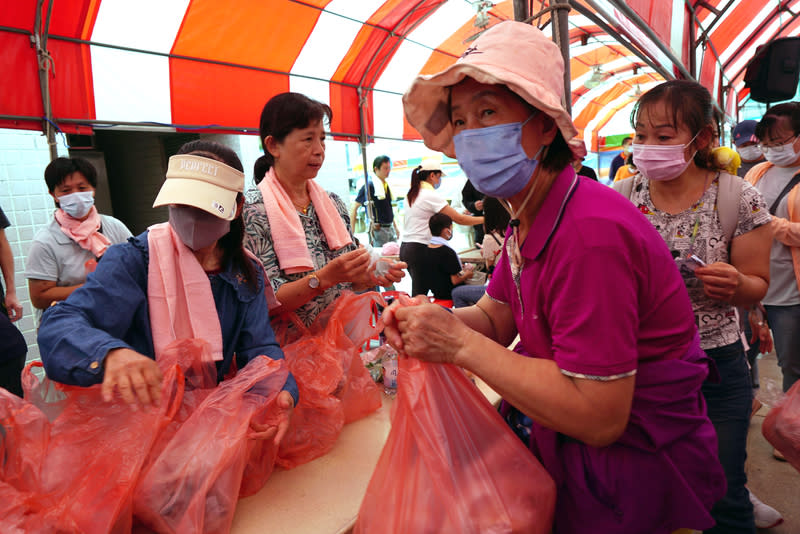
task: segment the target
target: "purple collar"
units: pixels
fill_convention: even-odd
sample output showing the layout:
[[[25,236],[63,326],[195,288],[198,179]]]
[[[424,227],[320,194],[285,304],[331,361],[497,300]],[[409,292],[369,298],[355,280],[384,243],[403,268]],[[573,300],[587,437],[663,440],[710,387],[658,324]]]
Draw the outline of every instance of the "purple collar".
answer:
[[[550,239],[555,232],[565,211],[567,204],[577,187],[580,181],[573,168],[569,164],[561,172],[554,181],[537,215],[532,224],[521,249],[521,254],[526,258],[534,260],[543,252]]]

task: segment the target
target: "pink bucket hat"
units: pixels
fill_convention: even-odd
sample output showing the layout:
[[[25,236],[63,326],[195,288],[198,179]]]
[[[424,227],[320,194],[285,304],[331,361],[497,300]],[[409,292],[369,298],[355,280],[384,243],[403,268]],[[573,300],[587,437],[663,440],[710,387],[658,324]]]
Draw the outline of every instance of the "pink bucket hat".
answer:
[[[448,105],[450,88],[468,76],[481,83],[504,85],[531,105],[545,113],[554,120],[576,159],[585,157],[586,150],[569,115],[562,105],[564,90],[563,74],[564,68],[561,53],[558,47],[538,29],[528,24],[512,21],[505,21],[492,27],[480,36],[471,47],[467,49],[457,62],[438,74],[418,76],[403,96],[404,110],[409,123],[422,135],[425,145],[434,150],[442,152],[451,157],[455,157],[452,126],[450,120]]]

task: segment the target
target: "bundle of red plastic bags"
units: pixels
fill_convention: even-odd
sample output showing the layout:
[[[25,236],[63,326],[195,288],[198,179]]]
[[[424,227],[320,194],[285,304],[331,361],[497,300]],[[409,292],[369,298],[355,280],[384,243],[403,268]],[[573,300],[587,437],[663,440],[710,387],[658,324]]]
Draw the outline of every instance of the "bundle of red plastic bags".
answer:
[[[25,401],[0,389],[0,425],[2,429],[0,480],[0,532],[130,533],[135,520],[161,532],[219,532],[229,530],[241,488],[261,487],[272,470],[276,449],[267,442],[251,443],[248,425],[253,418],[266,422],[275,411],[274,402],[288,374],[284,363],[261,356],[232,378],[216,386],[214,363],[203,340],[183,340],[173,343],[158,362],[164,374],[161,405],[150,409],[134,409],[119,400],[104,403],[99,385],[83,388],[37,380],[28,366],[24,374]],[[267,398],[248,391],[258,381],[271,393]],[[244,476],[247,463],[258,464],[261,468]]]
[[[556,495],[554,482],[543,467],[515,435],[462,370],[452,365],[432,364],[408,358],[401,358],[398,379],[398,391],[392,414],[392,427],[362,502],[354,532],[366,534],[376,532],[392,534],[411,533],[418,534],[450,532],[464,534],[511,533],[542,534],[551,532]]]
[[[38,379],[28,366],[23,376],[25,401],[0,388],[0,532],[123,533],[140,524],[159,532],[215,533],[229,531],[238,497],[251,495],[261,489],[277,464],[289,468],[311,460],[327,452],[334,444],[344,424],[373,412],[381,405],[381,393],[359,358],[360,346],[378,333],[375,307],[381,300],[377,292],[362,295],[346,294],[334,303],[303,337],[284,347],[286,361],[277,361],[261,356],[218,385],[215,364],[204,340],[179,340],[170,345],[156,361],[164,374],[160,406],[149,409],[133,409],[118,398],[108,404],[102,399],[101,386],[75,387]],[[290,371],[295,374],[301,397],[279,451],[272,441],[251,439],[250,422],[271,426],[277,424],[280,411],[275,408],[276,398]]]
[[[800,381],[797,381],[786,394],[769,412],[762,425],[762,432],[767,441],[783,454],[787,461],[800,472]]]
[[[302,336],[289,343],[281,343],[289,369],[298,383],[300,400],[292,416],[292,423],[281,444],[277,460],[279,466],[288,469],[312,460],[329,452],[335,443],[344,425],[368,415],[382,406],[381,391],[362,362],[360,353],[364,344],[378,335],[380,327],[376,319],[376,306],[383,303],[381,296],[374,292],[359,294],[345,292],[308,328],[295,319],[295,324]],[[278,339],[286,339],[286,332],[279,332]]]

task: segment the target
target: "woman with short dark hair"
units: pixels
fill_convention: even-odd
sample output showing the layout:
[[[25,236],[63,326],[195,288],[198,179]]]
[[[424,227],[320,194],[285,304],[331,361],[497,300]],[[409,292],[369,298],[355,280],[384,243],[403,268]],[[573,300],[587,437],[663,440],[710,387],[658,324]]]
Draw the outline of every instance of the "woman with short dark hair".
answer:
[[[25,275],[28,279],[29,291],[32,304],[39,310],[45,309],[53,303],[65,300],[72,292],[83,284],[88,273],[92,271],[96,262],[110,245],[126,241],[132,234],[122,222],[111,216],[99,214],[94,204],[97,182],[97,174],[94,167],[88,160],[78,157],[69,158],[61,157],[52,161],[45,169],[45,182],[57,208],[52,222],[36,234],[28,252]]]

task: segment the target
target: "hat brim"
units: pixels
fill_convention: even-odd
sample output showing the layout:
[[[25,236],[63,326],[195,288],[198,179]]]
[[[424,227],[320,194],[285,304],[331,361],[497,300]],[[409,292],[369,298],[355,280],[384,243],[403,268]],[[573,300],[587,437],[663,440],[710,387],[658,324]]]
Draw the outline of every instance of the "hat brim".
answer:
[[[236,215],[236,200],[238,192],[227,189],[201,180],[182,178],[169,178],[163,184],[153,204],[153,208],[173,204],[186,205],[198,208],[230,222]]]
[[[536,95],[553,95],[542,86],[511,71],[498,69],[494,70],[489,66],[466,63],[456,63],[438,74],[418,76],[403,96],[404,108],[407,120],[420,133],[426,146],[454,158],[456,157],[453,141],[453,131],[449,113],[449,96],[450,88],[468,77],[485,84],[504,85],[531,105],[553,119],[576,159],[584,157],[586,153],[584,142],[577,138],[578,132],[569,115],[559,102],[548,102]]]

